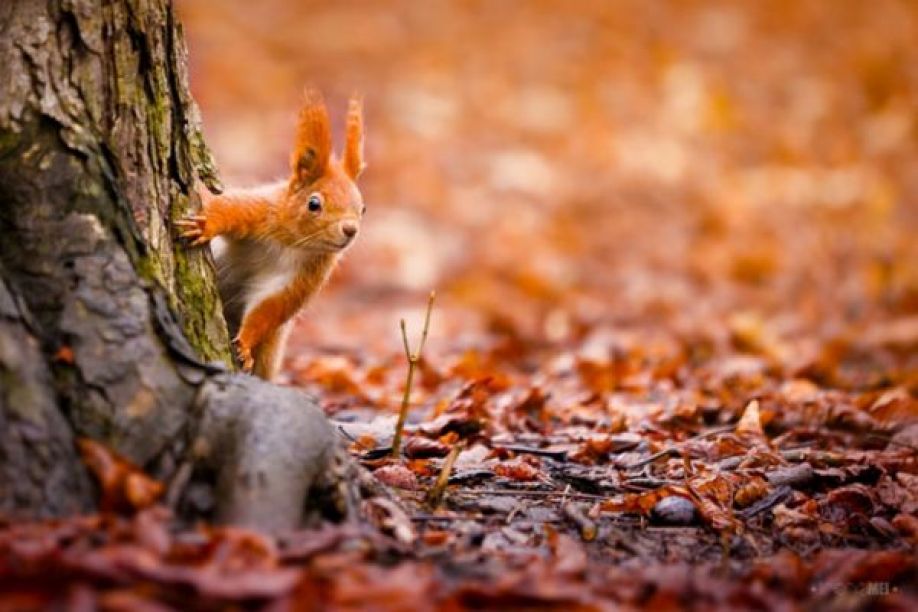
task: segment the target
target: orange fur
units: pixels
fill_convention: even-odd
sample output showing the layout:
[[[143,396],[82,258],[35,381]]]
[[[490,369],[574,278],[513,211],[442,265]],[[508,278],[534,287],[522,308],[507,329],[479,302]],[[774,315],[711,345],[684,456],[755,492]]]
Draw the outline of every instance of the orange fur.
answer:
[[[350,177],[355,180],[362,171],[364,166],[363,157],[363,141],[362,102],[356,98],[352,98],[349,103],[346,127],[346,145],[342,165]]]
[[[263,299],[244,315],[237,339],[237,345],[241,352],[245,349],[251,350],[256,347],[261,347],[269,336],[273,334],[296,314],[312,296],[316,294],[329,275],[336,261],[336,257],[331,255],[318,259],[313,265],[306,267],[295,276],[289,285]]]
[[[288,321],[265,338],[255,351],[253,374],[267,380],[272,380],[279,372],[283,356],[283,352],[292,324]]]
[[[327,169],[331,152],[332,143],[330,122],[327,110],[320,94],[313,90],[307,90],[305,101],[300,113],[297,128],[297,136],[291,159],[291,168],[296,178],[302,181],[312,182],[323,175]]]
[[[364,211],[362,197],[354,181],[363,167],[362,147],[363,127],[361,104],[354,98],[349,103],[344,156],[340,163],[331,152],[331,130],[327,110],[318,93],[310,91],[300,112],[291,160],[291,176],[286,182],[250,190],[238,190],[207,198],[202,212],[177,221],[182,236],[192,240],[192,244],[204,244],[219,237],[227,242],[214,250],[218,271],[218,281],[227,321],[235,336],[234,342],[243,368],[268,380],[276,374],[284,351],[289,320],[321,289],[344,250],[352,243]]]

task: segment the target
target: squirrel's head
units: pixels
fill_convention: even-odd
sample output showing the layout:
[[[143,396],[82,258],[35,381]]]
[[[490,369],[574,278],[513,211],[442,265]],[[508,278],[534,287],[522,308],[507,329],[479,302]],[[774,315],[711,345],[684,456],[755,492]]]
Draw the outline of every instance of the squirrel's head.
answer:
[[[342,251],[352,243],[359,230],[360,222],[366,209],[355,181],[363,169],[363,130],[362,105],[359,99],[353,97],[349,102],[346,125],[346,141],[343,154],[339,160],[333,153],[330,122],[328,112],[320,94],[313,90],[307,90],[305,103],[299,115],[296,142],[291,158],[292,174],[287,193],[287,206],[283,207],[283,214],[290,216],[284,221],[290,231],[291,245],[308,250],[327,252]]]

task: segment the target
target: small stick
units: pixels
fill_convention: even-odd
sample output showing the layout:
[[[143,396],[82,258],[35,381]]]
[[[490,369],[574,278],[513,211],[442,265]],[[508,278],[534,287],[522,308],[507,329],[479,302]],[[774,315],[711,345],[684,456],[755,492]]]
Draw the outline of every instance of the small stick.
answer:
[[[420,359],[428,334],[432,308],[435,297],[435,291],[431,291],[429,295],[424,325],[418,349],[415,353],[411,352],[407,336],[405,319],[400,319],[400,326],[404,349],[408,362],[408,369],[405,388],[400,408],[399,415],[392,444],[391,453],[393,458],[400,458],[402,435],[408,411],[415,369]]]
[[[527,454],[549,458],[561,462],[567,461],[567,451],[555,451],[531,447],[515,445],[492,445],[492,449],[497,450],[503,450],[521,454]]]
[[[567,496],[570,491],[571,487],[572,486],[568,483],[565,487],[563,491],[561,502],[562,506],[566,504],[567,502]]]
[[[887,434],[878,433],[873,433],[865,434],[869,438],[885,441],[890,444],[912,449],[918,453],[918,446],[907,442],[893,439],[891,435]]]
[[[431,522],[442,521],[446,522],[455,521],[467,521],[480,520],[483,518],[481,514],[463,515],[460,514],[454,515],[428,514],[424,513],[420,513],[410,517],[413,522]]]
[[[721,572],[725,573],[729,570],[729,565],[731,546],[730,536],[726,530],[725,530],[720,533],[721,555],[721,563],[720,568]]]
[[[735,423],[714,428],[690,437],[656,453],[647,458],[622,467],[626,470],[634,469],[651,464],[663,457],[670,455],[681,455],[683,447],[692,442],[698,441],[721,433],[725,433],[735,428]]]
[[[605,496],[576,492],[554,491],[515,489],[478,489],[470,491],[466,491],[463,493],[484,496],[498,496],[511,495],[509,496],[543,497],[562,496],[568,499],[574,499],[590,501],[604,501],[609,498]]]
[[[189,481],[192,474],[194,465],[191,460],[186,460],[182,462],[172,478],[169,482],[164,502],[167,507],[174,510],[176,509],[181,495]]]
[[[441,502],[448,483],[450,474],[461,449],[461,442],[457,442],[452,448],[444,462],[434,487],[430,489],[427,495],[426,500],[429,506],[435,508],[439,506]]]
[[[567,502],[562,505],[562,513],[566,519],[575,525],[578,529],[582,540],[586,542],[594,541],[598,533],[598,529],[596,523],[592,520],[573,502]]]

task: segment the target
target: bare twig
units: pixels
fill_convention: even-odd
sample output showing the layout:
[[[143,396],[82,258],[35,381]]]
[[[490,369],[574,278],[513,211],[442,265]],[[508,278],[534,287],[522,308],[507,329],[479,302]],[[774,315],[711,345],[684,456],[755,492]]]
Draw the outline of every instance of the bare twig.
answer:
[[[604,501],[608,499],[608,496],[599,495],[575,492],[535,490],[517,489],[477,489],[473,491],[466,491],[465,493],[483,497],[492,496],[545,497],[563,496],[563,498],[590,501]]]
[[[760,513],[770,509],[783,501],[794,492],[790,486],[781,484],[769,494],[746,508],[736,512],[737,516],[744,519],[748,519]]]
[[[433,303],[436,295],[435,291],[431,291],[428,297],[428,301],[424,324],[421,338],[418,349],[415,355],[415,361],[419,360],[424,348],[428,334]]]
[[[176,509],[181,495],[189,481],[193,471],[194,463],[190,460],[185,460],[180,465],[168,485],[167,492],[165,496],[165,505],[171,509]]]
[[[562,513],[565,518],[577,527],[583,541],[589,542],[594,540],[599,532],[596,523],[587,516],[578,505],[572,502],[567,502],[562,505]]]
[[[557,451],[517,445],[492,445],[492,449],[497,450],[503,450],[521,454],[527,454],[549,458],[561,462],[567,461],[567,451]]]
[[[439,506],[441,502],[448,483],[450,474],[454,464],[460,452],[462,444],[461,442],[457,442],[450,451],[443,464],[439,475],[435,484],[428,493],[426,500],[430,507],[435,508]]]
[[[480,514],[475,513],[469,514],[447,514],[449,515],[440,514],[419,513],[410,517],[413,522],[431,522],[444,521],[442,522],[459,521],[480,520],[484,517]]]
[[[420,359],[428,334],[431,314],[436,291],[431,291],[429,295],[424,325],[420,342],[417,351],[412,354],[408,342],[405,319],[400,319],[400,327],[405,354],[408,361],[408,368],[405,387],[391,449],[392,456],[397,459],[400,455],[402,435],[408,411],[415,370]]]
[[[622,467],[627,470],[645,466],[653,463],[659,459],[669,455],[678,456],[682,454],[683,447],[693,442],[715,435],[728,432],[735,428],[735,424],[717,427],[690,437],[644,459]]]

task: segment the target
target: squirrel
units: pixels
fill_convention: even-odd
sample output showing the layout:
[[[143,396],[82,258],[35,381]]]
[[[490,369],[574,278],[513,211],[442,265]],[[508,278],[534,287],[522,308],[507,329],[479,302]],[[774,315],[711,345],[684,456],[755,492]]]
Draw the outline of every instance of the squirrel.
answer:
[[[216,266],[218,287],[227,322],[242,369],[270,381],[279,371],[293,317],[321,289],[344,251],[353,243],[366,209],[356,181],[365,166],[363,159],[363,116],[361,100],[353,96],[348,103],[345,148],[340,160],[332,153],[331,126],[327,109],[321,95],[313,90],[307,90],[303,107],[299,114],[293,151],[290,158],[291,174],[290,179],[250,189],[229,190],[220,195],[202,194],[203,206],[201,211],[176,221],[180,236],[195,246],[210,244]]]

